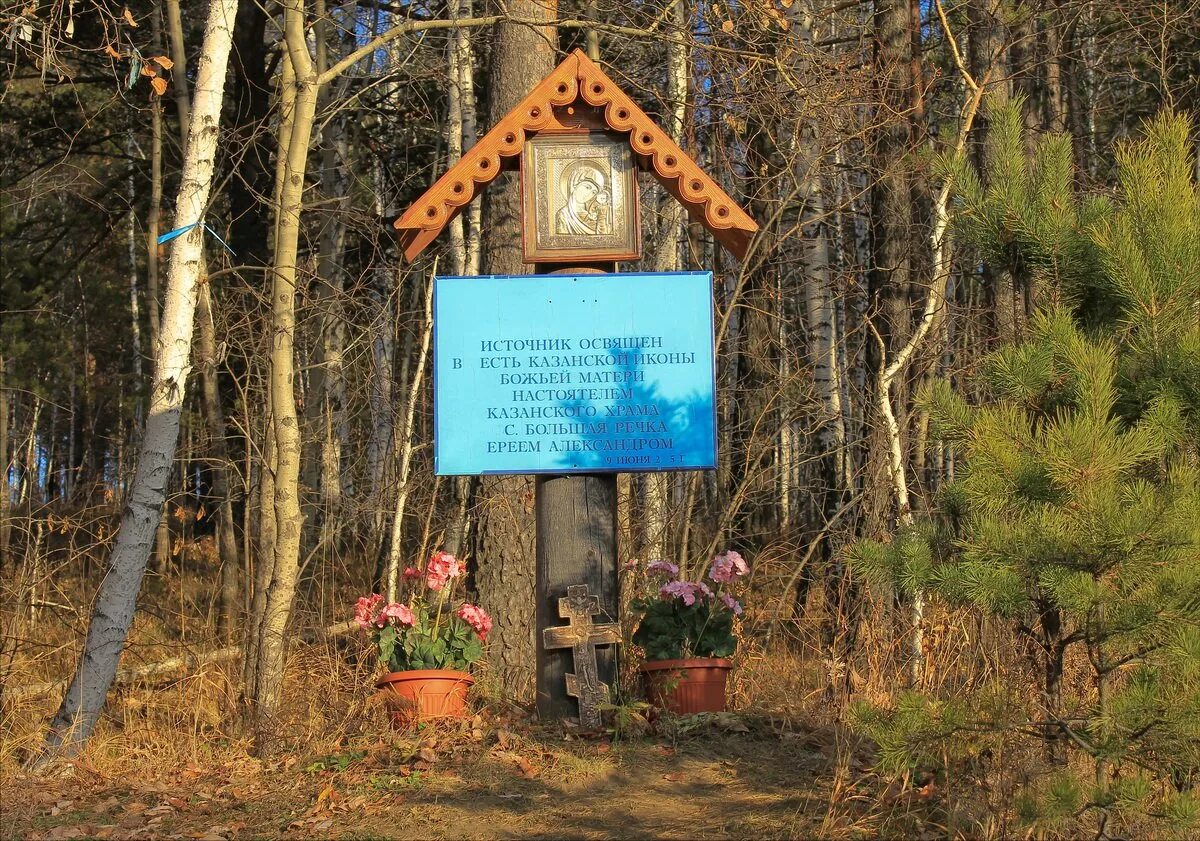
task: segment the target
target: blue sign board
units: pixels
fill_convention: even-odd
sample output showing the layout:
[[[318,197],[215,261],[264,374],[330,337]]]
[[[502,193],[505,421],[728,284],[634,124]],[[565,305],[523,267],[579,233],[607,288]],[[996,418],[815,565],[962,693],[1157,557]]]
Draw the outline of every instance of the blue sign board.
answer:
[[[716,467],[712,287],[710,272],[573,275],[439,277],[434,280],[434,352],[435,474],[458,475],[709,469]]]

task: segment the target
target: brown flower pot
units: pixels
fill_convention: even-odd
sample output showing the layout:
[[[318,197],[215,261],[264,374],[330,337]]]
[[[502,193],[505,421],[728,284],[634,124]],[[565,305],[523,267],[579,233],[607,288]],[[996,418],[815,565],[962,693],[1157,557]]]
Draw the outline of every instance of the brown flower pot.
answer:
[[[412,670],[388,673],[377,682],[377,688],[392,693],[390,714],[394,726],[405,726],[418,721],[459,718],[465,718],[467,691],[474,682],[473,676],[463,671],[434,669],[430,670]]]
[[[688,658],[645,662],[639,669],[643,674],[647,698],[654,705],[678,714],[690,714],[702,712],[723,712],[726,708],[726,684],[732,661],[722,658]]]

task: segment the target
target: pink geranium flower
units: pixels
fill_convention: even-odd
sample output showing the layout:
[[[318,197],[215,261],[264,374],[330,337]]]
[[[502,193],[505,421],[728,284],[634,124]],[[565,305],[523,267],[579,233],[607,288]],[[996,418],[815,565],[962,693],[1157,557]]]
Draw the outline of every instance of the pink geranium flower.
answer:
[[[647,572],[657,572],[664,573],[671,577],[678,575],[679,569],[677,565],[663,560],[655,560],[650,563],[647,568]]]
[[[403,574],[404,579],[409,580],[419,579],[422,575],[421,570],[414,566],[409,566],[404,569]]]
[[[475,630],[481,640],[485,640],[493,625],[492,619],[481,607],[465,602],[457,611],[457,615]]]
[[[388,620],[395,620],[395,624],[407,627],[411,627],[416,624],[416,617],[413,611],[406,605],[398,603],[394,603],[387,606],[379,616],[386,622]]]
[[[659,595],[665,598],[682,600],[685,606],[693,606],[700,597],[713,597],[713,592],[704,583],[697,583],[678,581],[669,581],[660,588]]]
[[[377,593],[370,596],[360,597],[357,601],[355,607],[354,621],[360,628],[367,629],[373,624],[377,611],[385,602],[385,598]]]
[[[451,578],[458,577],[462,572],[462,564],[450,553],[438,551],[430,559],[425,570],[426,586],[431,590],[440,591]]]
[[[708,576],[716,583],[730,583],[747,574],[749,570],[747,563],[740,554],[734,551],[726,551],[715,556]]]
[[[727,593],[722,593],[720,596],[721,601],[726,605],[734,615],[740,615],[743,611],[741,604],[733,597]]]

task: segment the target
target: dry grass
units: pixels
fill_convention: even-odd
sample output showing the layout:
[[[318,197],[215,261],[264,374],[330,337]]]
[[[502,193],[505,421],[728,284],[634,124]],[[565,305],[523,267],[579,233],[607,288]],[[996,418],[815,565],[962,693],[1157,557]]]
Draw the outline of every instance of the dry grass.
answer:
[[[1020,785],[1045,771],[1032,739],[1000,739],[990,754],[928,774],[895,779],[875,773],[873,747],[852,733],[826,695],[829,673],[818,635],[823,609],[818,596],[767,650],[759,641],[762,617],[748,617],[729,696],[736,716],[656,721],[649,733],[601,741],[565,740],[561,729],[535,725],[483,674],[473,690],[478,719],[461,727],[395,734],[371,685],[375,667],[369,647],[357,636],[295,646],[288,664],[285,702],[276,726],[284,752],[267,763],[253,757],[238,714],[238,663],[208,664],[169,680],[116,688],[87,750],[58,777],[26,777],[22,761],[38,749],[60,694],[5,700],[0,708],[0,778],[5,816],[0,835],[14,838],[84,827],[92,834],[204,834],[214,826],[231,830],[220,837],[338,834],[447,837],[605,837],[637,835],[668,837],[1011,837],[1014,797]],[[1013,703],[1032,707],[1029,664],[1007,629],[936,608],[930,611],[924,692],[947,698],[990,683],[1013,686]],[[153,576],[148,581],[123,666],[220,647],[212,635],[204,566],[211,561],[204,546],[193,550],[191,577]],[[57,679],[69,673],[86,623],[82,613],[43,611],[36,622],[8,620],[2,672],[8,688]],[[874,604],[860,632],[861,656],[851,677],[859,698],[888,706],[907,683],[906,637],[884,604]],[[324,593],[326,614],[299,612],[301,627],[342,617],[329,605],[350,595]],[[45,600],[69,604],[80,583],[61,576],[66,585],[45,590]],[[145,813],[164,804],[174,810],[157,825]],[[433,743],[436,760],[421,768],[417,752]],[[774,603],[770,593],[754,593],[748,603]],[[212,795],[174,801],[182,790]],[[129,803],[148,806],[133,816],[123,811]],[[1068,679],[1082,682],[1084,671],[1076,667]],[[329,760],[336,770],[312,770]]]

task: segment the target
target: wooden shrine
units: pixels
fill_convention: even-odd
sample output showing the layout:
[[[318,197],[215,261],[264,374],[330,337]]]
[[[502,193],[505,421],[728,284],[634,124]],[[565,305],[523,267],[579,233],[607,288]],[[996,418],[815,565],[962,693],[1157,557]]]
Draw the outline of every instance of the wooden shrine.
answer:
[[[651,173],[734,257],[743,258],[759,226],[581,50],[575,50],[457,162],[395,222],[405,257],[411,261],[423,251],[458,213],[504,170],[518,169],[529,138],[552,133],[610,132],[626,138],[639,170]]]
[[[743,259],[759,226],[581,50],[575,50],[431,187],[395,223],[405,259],[413,261],[484,188],[506,170],[520,170],[522,182],[522,235],[525,261],[539,274],[588,275],[614,272],[618,261],[638,260],[642,254],[636,173],[649,172],[731,255]],[[573,473],[564,468],[536,478],[536,529],[537,707],[542,718],[577,718],[586,730],[601,727],[599,709],[617,675],[618,610],[616,473]],[[596,615],[609,621],[594,624]]]

